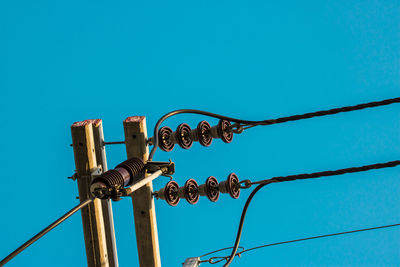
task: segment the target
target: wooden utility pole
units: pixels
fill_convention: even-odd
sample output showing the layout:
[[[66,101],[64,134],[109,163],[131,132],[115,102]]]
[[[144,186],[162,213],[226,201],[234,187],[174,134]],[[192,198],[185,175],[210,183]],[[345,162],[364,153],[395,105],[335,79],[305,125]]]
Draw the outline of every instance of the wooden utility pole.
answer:
[[[105,200],[101,200],[105,233],[108,257],[109,267],[118,267],[118,261],[116,243],[115,237],[113,216],[111,200],[107,199]],[[98,167],[101,167],[103,173],[104,172],[108,171],[106,158],[102,120],[98,119],[93,121],[92,125],[93,129],[94,143],[97,163]]]
[[[108,202],[103,206],[101,199],[96,199],[90,204],[81,210],[86,251],[87,259],[87,263],[89,267],[100,267],[118,266],[116,259],[115,241],[111,207]],[[99,168],[106,168],[105,157],[105,152],[101,150],[103,136],[101,120],[85,120],[87,121],[77,122],[72,125],[71,129],[74,153],[76,169],[75,177],[77,178],[80,202],[82,202],[90,197],[91,173]],[[102,210],[106,210],[104,214]]]
[[[132,198],[134,214],[135,225],[137,245],[139,260],[140,267],[161,267],[157,228],[156,217],[154,203],[152,196],[152,182],[132,193]],[[140,158],[146,162],[148,158],[147,134],[146,121],[145,117],[141,116],[137,116],[133,117],[129,117],[123,122],[125,135],[125,141],[128,158],[136,157]]]

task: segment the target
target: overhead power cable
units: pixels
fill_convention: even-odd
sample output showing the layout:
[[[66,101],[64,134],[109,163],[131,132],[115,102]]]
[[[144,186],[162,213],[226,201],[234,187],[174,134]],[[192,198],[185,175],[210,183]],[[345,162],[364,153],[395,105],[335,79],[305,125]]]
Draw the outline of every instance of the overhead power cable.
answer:
[[[325,110],[297,115],[287,116],[289,117],[283,117],[276,119],[265,120],[259,123],[261,125],[268,125],[293,121],[312,118],[315,117],[330,115],[346,112],[354,111],[369,108],[388,105],[395,103],[400,103],[400,97],[396,98],[388,99],[385,100],[366,103],[356,105],[352,106],[348,106],[326,110]]]
[[[240,256],[245,253],[255,250],[267,247],[275,246],[279,245],[292,243],[306,241],[316,239],[329,237],[343,235],[356,233],[361,232],[376,230],[387,228],[396,227],[400,226],[400,223],[396,224],[393,224],[374,227],[360,229],[342,232],[328,234],[309,237],[279,242],[266,244],[264,245],[254,247],[247,249],[242,249],[242,251],[236,253],[235,256]],[[216,257],[212,257],[207,260],[201,260],[200,263],[209,262],[207,263],[215,264],[220,262],[229,258],[229,256],[218,256]],[[221,249],[205,254],[205,255],[209,255],[220,251],[225,249]],[[203,256],[200,257],[204,257],[204,255]]]
[[[370,170],[383,168],[394,167],[400,165],[400,160],[385,163],[381,163],[369,165],[358,167],[354,167],[332,171],[320,172],[315,173],[294,175],[286,176],[275,177],[257,182],[253,183],[248,181],[243,181],[246,186],[257,183],[259,184],[250,194],[244,206],[241,217],[236,238],[233,250],[224,267],[229,266],[237,252],[239,245],[242,233],[243,225],[247,210],[250,203],[254,196],[260,189],[269,184],[274,183],[288,181],[292,181],[298,179],[305,179],[337,175],[341,175],[346,173],[350,173],[366,171]]]
[[[237,123],[240,127],[246,126],[248,130],[248,128],[261,125],[269,125],[299,120],[312,118],[316,117],[336,114],[344,112],[347,112],[369,108],[387,105],[395,103],[400,103],[400,97],[396,98],[388,99],[385,100],[365,103],[352,106],[348,106],[326,110],[319,111],[296,115],[278,118],[276,119],[270,119],[257,121],[249,120],[244,120],[225,116],[209,112],[199,110],[189,109],[182,109],[173,111],[166,114],[159,119],[156,124],[154,128],[154,145],[150,153],[149,157],[149,161],[151,161],[159,145],[158,131],[161,125],[167,118],[180,114],[195,114],[202,115]]]
[[[324,177],[331,176],[335,176],[350,173],[360,172],[365,171],[384,168],[393,167],[400,165],[400,160],[397,160],[384,163],[380,163],[368,165],[357,167],[353,167],[341,169],[330,171],[326,171],[311,173],[299,174],[295,175],[283,176],[274,177],[269,179],[259,181],[251,182],[249,180],[243,181],[246,185],[251,184],[263,184],[267,183],[276,182],[292,181],[300,179],[307,179]]]
[[[76,212],[91,203],[92,203],[93,199],[91,198],[84,201],[69,211],[40,232],[36,235],[30,239],[6,257],[0,262],[0,266],[3,266],[13,258],[35,242],[49,232],[68,218]]]

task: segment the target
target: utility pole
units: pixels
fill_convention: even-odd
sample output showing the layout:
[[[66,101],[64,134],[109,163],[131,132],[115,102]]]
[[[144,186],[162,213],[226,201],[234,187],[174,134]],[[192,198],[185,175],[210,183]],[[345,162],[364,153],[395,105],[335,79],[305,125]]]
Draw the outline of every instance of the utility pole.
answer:
[[[103,139],[102,120],[86,120],[84,121],[75,123],[71,126],[71,130],[76,168],[76,172],[74,176],[77,180],[80,200],[82,202],[90,198],[90,187],[93,174],[99,174],[104,171],[107,167],[104,148],[102,143]],[[87,263],[89,267],[114,267],[118,266],[115,242],[111,205],[109,202],[96,199],[90,204],[81,210],[86,251],[87,259]]]
[[[256,184],[258,185],[249,196],[243,209],[238,232],[231,256],[225,257],[229,266],[235,256],[251,250],[280,243],[269,244],[248,249],[237,253],[245,215],[249,204],[253,197],[262,187],[274,182],[282,182],[323,177],[400,166],[400,160],[335,170],[275,177],[258,181],[240,180],[235,173],[230,173],[225,181],[218,182],[214,176],[209,176],[203,185],[191,178],[181,187],[174,181],[169,181],[165,187],[153,193],[151,181],[162,175],[169,177],[175,173],[175,165],[172,161],[162,162],[148,161],[149,154],[146,121],[145,116],[133,116],[123,121],[125,141],[111,142],[105,143],[101,119],[76,122],[71,127],[71,131],[76,169],[72,179],[77,180],[79,193],[80,203],[16,249],[0,262],[2,266],[75,213],[81,210],[88,267],[118,267],[113,218],[110,199],[115,200],[128,196],[132,197],[139,263],[141,267],[161,267],[155,209],[153,197],[164,200],[171,206],[176,206],[182,198],[191,204],[196,204],[200,196],[204,196],[214,203],[218,200],[220,193],[229,195],[236,200],[240,196],[240,189],[246,189]],[[271,120],[257,121],[247,121],[223,116],[203,111],[188,109],[176,110],[161,117],[155,127],[156,132],[153,152],[159,146],[162,150],[170,152],[176,144],[185,149],[190,148],[195,140],[205,147],[211,146],[213,138],[218,138],[227,143],[231,142],[234,134],[239,134],[252,126],[266,125],[335,114],[396,103],[400,103],[400,97],[386,100],[296,115]],[[219,123],[213,127],[203,119],[193,131],[188,124],[182,122],[174,133],[169,126],[159,127],[166,118],[183,113],[204,115],[220,119]],[[126,145],[127,159],[108,172],[104,145],[109,144],[122,144]],[[399,224],[388,225],[311,237],[283,242],[287,243],[398,226]],[[198,267],[202,262],[199,256],[185,259],[183,267]],[[225,249],[221,249],[204,255],[209,255]]]
[[[161,265],[158,238],[157,226],[154,202],[152,195],[152,182],[132,193],[132,198],[134,215],[136,236],[139,261],[140,267],[160,267]],[[148,153],[146,119],[144,116],[136,116],[134,117],[129,117],[123,122],[125,135],[125,141],[128,158],[136,157],[142,159],[145,163],[148,158]]]
[[[106,238],[107,251],[109,264],[110,267],[118,267],[118,261],[116,243],[115,237],[113,216],[111,199],[101,200],[103,216],[104,225]],[[102,123],[102,119],[96,119],[92,124],[97,165],[101,168],[102,172],[106,172],[108,170],[107,165],[105,148],[104,141],[104,136]]]

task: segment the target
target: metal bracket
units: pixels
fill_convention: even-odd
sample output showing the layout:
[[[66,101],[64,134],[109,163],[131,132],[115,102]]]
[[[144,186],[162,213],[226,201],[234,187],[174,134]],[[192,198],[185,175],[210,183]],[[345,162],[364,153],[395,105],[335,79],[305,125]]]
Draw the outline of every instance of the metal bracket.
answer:
[[[191,258],[187,258],[183,264],[183,267],[198,267],[200,264],[200,257],[193,257]]]
[[[91,178],[94,178],[102,174],[102,168],[100,164],[98,167],[92,169],[91,172]]]
[[[150,146],[154,145],[154,140],[153,139],[155,138],[151,137],[147,139],[146,142],[147,145]]]
[[[163,174],[161,175],[169,177],[175,173],[175,164],[170,159],[169,162],[164,162],[148,161],[146,164],[146,169],[148,173],[153,173],[159,170],[161,170]]]
[[[85,175],[79,176],[78,175],[76,172],[71,176],[66,178],[71,179],[74,181],[80,178],[84,178],[85,179],[90,178],[92,179],[102,174],[102,168],[100,164],[98,167],[91,169],[91,173],[90,176]]]

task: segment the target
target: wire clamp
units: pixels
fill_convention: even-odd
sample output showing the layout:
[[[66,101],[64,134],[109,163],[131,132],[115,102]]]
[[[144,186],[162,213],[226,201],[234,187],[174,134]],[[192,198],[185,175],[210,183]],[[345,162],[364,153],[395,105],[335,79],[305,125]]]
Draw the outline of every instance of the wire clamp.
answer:
[[[248,179],[246,180],[240,181],[239,184],[239,188],[243,189],[247,189],[251,187],[252,186],[252,182]],[[243,184],[245,185],[240,185]]]
[[[240,123],[236,123],[234,124],[229,127],[230,131],[231,131],[236,134],[240,134],[243,133],[244,130],[243,125],[239,124]]]

